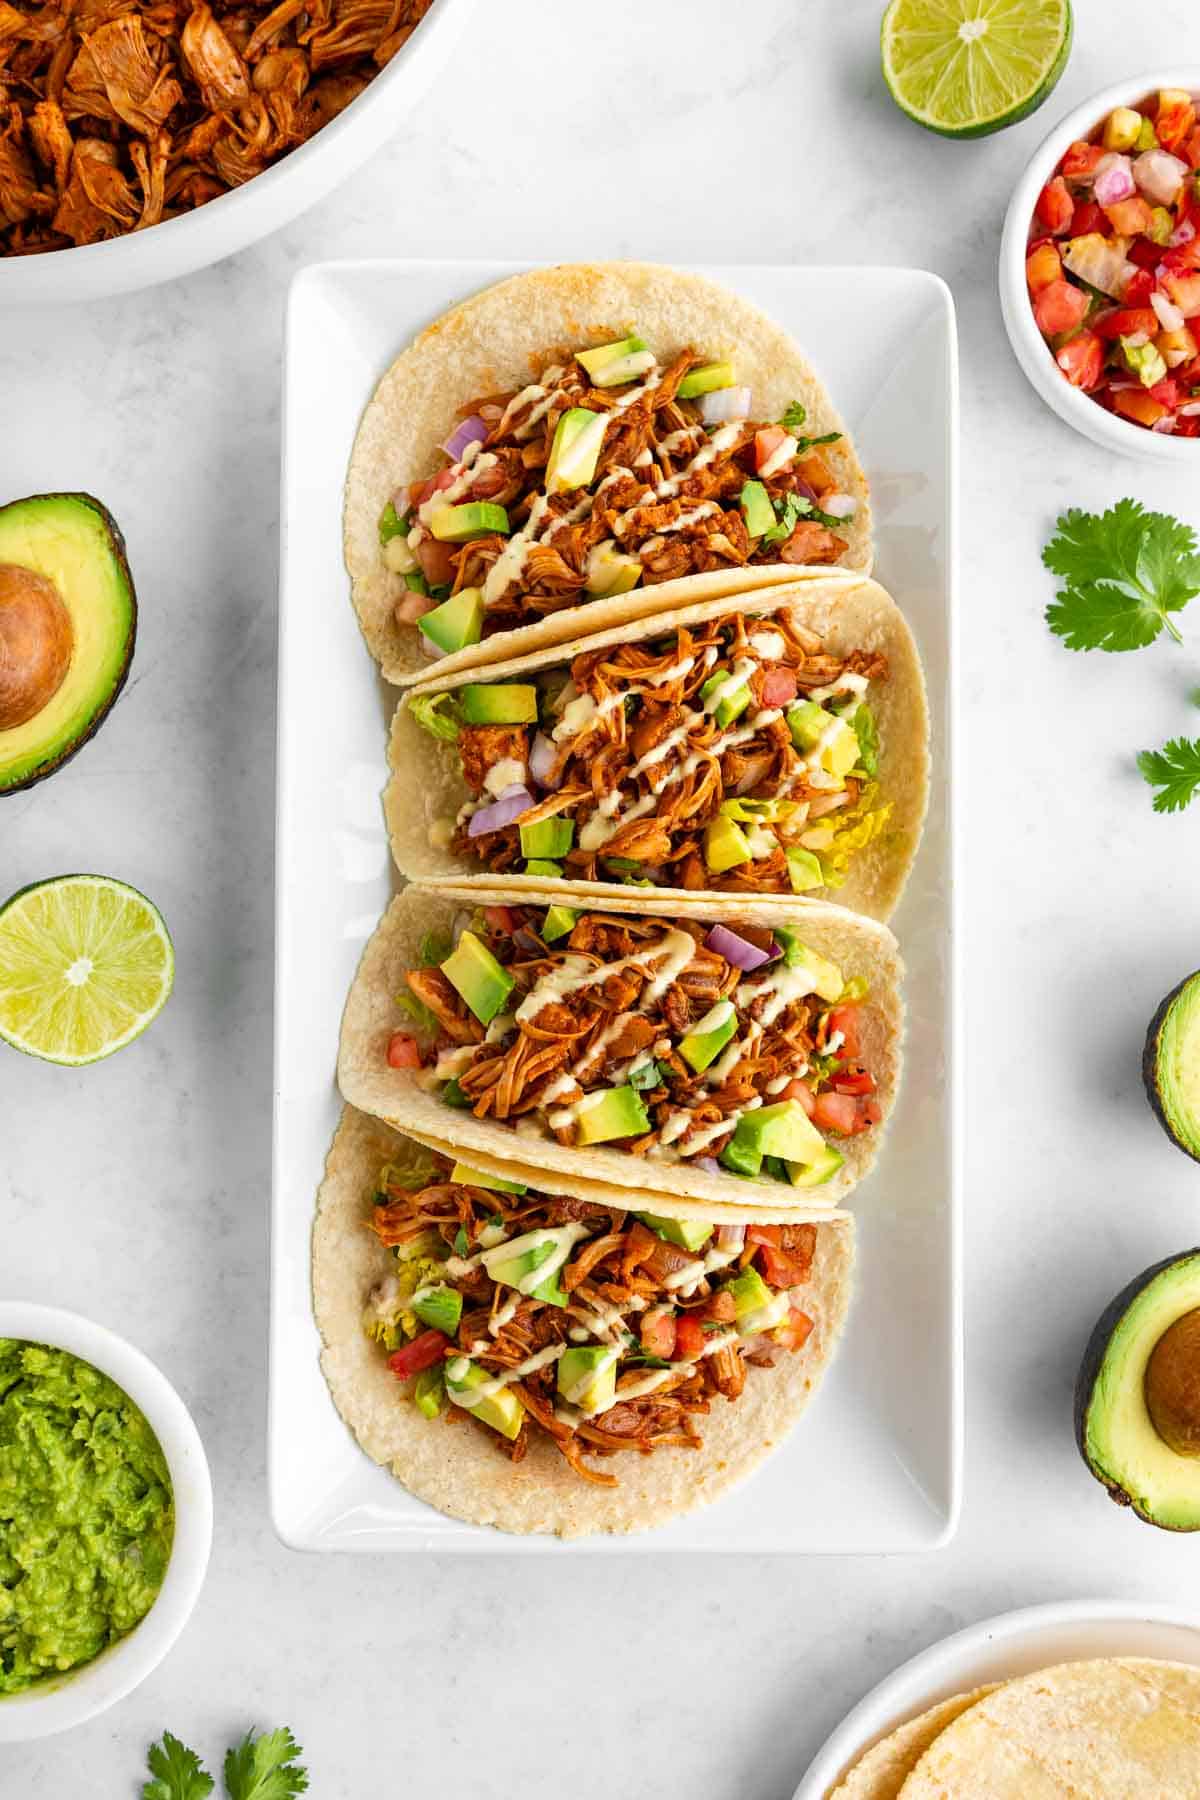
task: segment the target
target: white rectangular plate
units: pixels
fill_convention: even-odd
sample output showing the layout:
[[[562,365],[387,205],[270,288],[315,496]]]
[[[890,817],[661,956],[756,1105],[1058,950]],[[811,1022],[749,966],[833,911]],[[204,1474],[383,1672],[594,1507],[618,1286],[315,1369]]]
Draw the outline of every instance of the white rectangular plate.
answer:
[[[706,270],[783,322],[811,357],[853,435],[873,486],[878,576],[895,594],[919,636],[935,728],[933,802],[918,863],[895,923],[908,966],[906,1076],[883,1156],[857,1196],[860,1264],[848,1335],[800,1427],[748,1483],[708,1509],[637,1537],[582,1539],[570,1552],[632,1550],[904,1551],[939,1547],[956,1527],[962,1455],[955,895],[951,760],[954,665],[952,595],[955,550],[956,352],[952,299],[939,279],[921,271],[744,267]],[[333,1076],[341,1010],[361,949],[395,886],[380,810],[388,720],[397,695],[380,682],[353,619],[341,555],[341,491],[361,410],[391,359],[419,329],[469,293],[515,271],[506,265],[375,262],[318,265],[301,272],[291,288],[286,337],[279,646],[274,1153],[269,1461],[272,1518],[279,1536],[294,1548],[568,1552],[555,1539],[518,1539],[446,1518],[416,1500],[362,1453],[334,1410],[320,1371],[308,1282],[312,1205],[340,1107]]]

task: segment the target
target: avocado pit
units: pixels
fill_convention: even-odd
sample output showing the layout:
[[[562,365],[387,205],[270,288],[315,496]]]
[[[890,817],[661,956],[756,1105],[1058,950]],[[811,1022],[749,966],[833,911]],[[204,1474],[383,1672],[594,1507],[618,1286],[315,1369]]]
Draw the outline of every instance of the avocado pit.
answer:
[[[1181,1315],[1160,1337],[1149,1358],[1144,1381],[1146,1405],[1156,1431],[1169,1448],[1180,1456],[1200,1457],[1200,1307]]]
[[[67,676],[74,644],[74,631],[70,612],[53,583],[35,571],[16,564],[0,563],[0,730],[13,730],[34,718],[49,704]]]

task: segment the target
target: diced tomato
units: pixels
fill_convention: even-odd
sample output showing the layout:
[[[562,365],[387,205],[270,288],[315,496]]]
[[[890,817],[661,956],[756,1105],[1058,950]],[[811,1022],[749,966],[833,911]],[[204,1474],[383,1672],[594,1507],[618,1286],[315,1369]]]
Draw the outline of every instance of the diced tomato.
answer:
[[[1182,90],[1164,90],[1160,93],[1158,109],[1155,118],[1155,127],[1159,142],[1162,147],[1174,153],[1187,143],[1196,125],[1196,112],[1188,95]]]
[[[751,1224],[746,1226],[745,1241],[750,1244],[761,1245],[778,1245],[780,1236],[780,1227],[763,1225]]]
[[[876,1084],[873,1075],[865,1069],[842,1069],[831,1077],[832,1085],[836,1092],[855,1096],[868,1095],[875,1091]]]
[[[1176,380],[1169,376],[1147,390],[1152,396],[1169,411],[1173,411],[1179,403],[1181,397]]]
[[[426,535],[418,544],[416,554],[426,580],[430,586],[440,586],[453,582],[455,572],[451,553],[457,547]]]
[[[810,1263],[794,1258],[786,1252],[774,1245],[764,1244],[756,1251],[756,1257],[765,1280],[778,1291],[799,1285],[807,1279]]]
[[[423,1332],[388,1357],[388,1366],[399,1379],[408,1379],[440,1362],[450,1341],[445,1333],[431,1329]]]
[[[1164,278],[1164,284],[1171,299],[1187,319],[1200,316],[1200,273],[1187,275],[1168,273]]]
[[[1123,305],[1130,308],[1149,307],[1150,298],[1156,287],[1156,279],[1149,268],[1137,267],[1134,274],[1126,281],[1121,297]]]
[[[670,1360],[674,1355],[676,1343],[676,1318],[669,1310],[653,1308],[643,1315],[640,1327],[640,1340],[642,1348],[647,1354]]]
[[[780,1101],[795,1100],[800,1104],[810,1118],[815,1104],[815,1096],[807,1083],[799,1079],[792,1079],[780,1093],[778,1097]]]
[[[1166,416],[1166,409],[1145,390],[1140,389],[1118,390],[1113,396],[1113,409],[1119,414],[1147,427],[1151,427]]]
[[[410,485],[410,501],[413,508],[417,508],[431,498],[437,492],[449,487],[454,481],[453,468],[447,467],[425,481]]]
[[[1056,245],[1049,241],[1045,241],[1029,252],[1026,262],[1027,283],[1031,292],[1036,294],[1056,280],[1062,279],[1062,265],[1060,253]]]
[[[1160,265],[1164,273],[1179,274],[1188,274],[1200,267],[1200,232],[1196,237],[1190,238],[1187,242],[1170,247],[1159,249]]]
[[[774,1333],[774,1340],[788,1350],[795,1351],[801,1349],[813,1330],[813,1321],[807,1314],[797,1308],[791,1308],[786,1318]]]
[[[1124,237],[1132,237],[1147,231],[1151,223],[1151,208],[1148,202],[1138,194],[1126,199],[1111,203],[1102,209],[1117,234]]]
[[[1097,166],[1106,153],[1102,145],[1092,144],[1078,139],[1070,145],[1063,159],[1060,172],[1067,179],[1079,180],[1092,176],[1095,172]]]
[[[1074,202],[1066,183],[1061,176],[1056,176],[1043,188],[1036,204],[1036,215],[1045,228],[1056,236],[1065,234],[1070,230],[1075,210]]]
[[[1096,318],[1092,330],[1102,338],[1111,340],[1143,333],[1152,337],[1160,327],[1157,316],[1151,307],[1141,308],[1119,308]]]
[[[438,601],[431,596],[410,589],[394,605],[394,616],[399,624],[413,624],[438,605]]]
[[[859,1053],[859,1029],[860,1017],[859,1002],[848,1002],[832,1008],[829,1014],[827,1028],[827,1038],[840,1031],[842,1037],[840,1053],[853,1060]]]
[[[795,671],[787,668],[775,668],[765,672],[761,681],[759,698],[762,706],[766,708],[778,708],[786,706],[795,698],[797,691],[797,677]]]
[[[1097,387],[1103,377],[1105,361],[1105,347],[1101,339],[1092,331],[1082,331],[1057,350],[1055,360],[1070,384],[1084,391],[1090,391]]]
[[[1077,237],[1097,232],[1106,237],[1112,234],[1111,223],[1099,205],[1092,200],[1077,206],[1072,224],[1072,236]]]
[[[1138,237],[1127,249],[1127,259],[1141,268],[1154,270],[1162,259],[1163,248],[1146,237]]]
[[[1200,127],[1193,130],[1179,154],[1182,160],[1186,160],[1192,170],[1200,170]]]
[[[513,911],[509,906],[495,905],[483,908],[485,918],[492,931],[502,937],[511,937],[517,928],[517,921]]]
[[[1200,415],[1189,415],[1177,417],[1175,435],[1190,438],[1200,437]]]
[[[1176,378],[1179,382],[1181,387],[1193,395],[1200,386],[1200,355],[1191,361],[1176,370]]]
[[[406,1068],[419,1068],[421,1064],[421,1052],[416,1040],[409,1032],[397,1031],[390,1038],[387,1050],[387,1059],[389,1067],[397,1069]]]
[[[1036,321],[1044,336],[1053,337],[1075,329],[1082,324],[1090,303],[1086,293],[1065,280],[1057,280],[1049,284],[1037,295],[1034,306]]]
[[[689,1360],[699,1356],[705,1347],[706,1337],[700,1318],[694,1314],[681,1313],[676,1320],[675,1359],[680,1360]]]
[[[864,1129],[882,1122],[882,1109],[878,1102],[873,1099],[868,1099],[860,1103],[860,1124],[859,1129]]]
[[[853,1096],[828,1091],[817,1095],[813,1115],[813,1123],[823,1131],[832,1131],[841,1135],[851,1135],[855,1131],[858,1115],[856,1100]]]
[[[789,435],[782,426],[774,425],[757,431],[755,435],[755,469],[760,473],[764,466],[779,449]]]

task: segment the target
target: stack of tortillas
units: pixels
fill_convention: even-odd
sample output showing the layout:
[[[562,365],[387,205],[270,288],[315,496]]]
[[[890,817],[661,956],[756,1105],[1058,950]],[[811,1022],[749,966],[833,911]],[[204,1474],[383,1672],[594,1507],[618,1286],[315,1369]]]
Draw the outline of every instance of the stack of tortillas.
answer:
[[[828,1800],[1200,1800],[1200,1667],[1150,1659],[1122,1658],[1061,1664],[1006,1683],[952,1696],[904,1723],[869,1748],[828,1794]]]

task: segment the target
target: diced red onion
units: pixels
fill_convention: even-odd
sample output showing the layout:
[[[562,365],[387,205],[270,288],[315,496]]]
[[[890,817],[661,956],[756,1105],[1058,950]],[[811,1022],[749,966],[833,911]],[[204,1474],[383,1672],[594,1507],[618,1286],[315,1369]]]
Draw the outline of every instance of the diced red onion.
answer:
[[[534,739],[529,760],[529,771],[533,780],[544,789],[560,785],[553,778],[553,769],[557,756],[557,749],[551,739],[539,730]]]
[[[723,957],[730,963],[744,972],[750,972],[770,960],[770,953],[757,947],[723,925],[714,925],[705,940],[706,946]]]
[[[1188,173],[1187,165],[1168,151],[1157,148],[1145,152],[1133,162],[1132,172],[1135,183],[1145,197],[1153,204],[1168,206],[1173,204]]]
[[[1183,329],[1185,322],[1184,314],[1180,310],[1168,297],[1156,291],[1150,295],[1151,305],[1156,314],[1161,325],[1166,331],[1175,332]]]
[[[524,927],[520,927],[513,934],[513,945],[527,955],[537,956],[542,954],[542,946],[534,935]]]
[[[1094,194],[1096,202],[1103,207],[1132,197],[1137,192],[1130,161],[1126,156],[1113,152],[1102,158],[1096,169],[1094,179]]]
[[[1168,414],[1150,427],[1151,430],[1161,435],[1169,435],[1175,433],[1176,423],[1174,415]]]
[[[523,812],[533,807],[535,803],[532,796],[524,786],[512,785],[504,790],[500,797],[493,803],[476,811],[471,817],[467,835],[472,838],[498,830],[511,823]]]
[[[724,1251],[739,1251],[744,1247],[745,1239],[745,1225],[724,1225],[718,1228],[717,1239],[717,1249]]]
[[[1179,416],[1184,416],[1188,417],[1200,415],[1200,401],[1193,401],[1178,407],[1177,412]]]
[[[707,425],[719,424],[749,416],[752,404],[751,388],[738,386],[709,392],[699,398],[698,408],[702,421]]]
[[[489,434],[489,427],[484,419],[478,415],[473,415],[457,426],[441,447],[454,463],[459,461],[470,444],[484,441]]]
[[[663,865],[643,865],[643,875],[652,882],[656,884],[660,883],[665,872]]]
[[[1196,236],[1196,227],[1191,219],[1187,218],[1180,223],[1172,233],[1168,240],[1169,248],[1179,248],[1192,242]]]
[[[1150,335],[1147,331],[1141,330],[1126,335],[1123,341],[1129,348],[1142,348],[1150,341]]]
[[[692,1158],[692,1166],[703,1169],[715,1174],[721,1173],[720,1166],[716,1159],[710,1156]]]
[[[841,519],[851,518],[857,510],[857,500],[852,496],[841,493],[829,494],[820,502],[821,510],[831,516]]]

